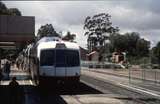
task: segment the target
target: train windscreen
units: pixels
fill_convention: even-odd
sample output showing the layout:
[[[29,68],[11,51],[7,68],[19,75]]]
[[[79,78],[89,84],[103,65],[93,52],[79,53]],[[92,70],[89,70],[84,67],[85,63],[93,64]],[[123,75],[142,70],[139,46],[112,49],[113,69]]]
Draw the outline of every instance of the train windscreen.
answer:
[[[80,66],[79,52],[76,50],[68,50],[59,49],[55,50],[42,50],[41,52],[40,61],[40,65],[43,66],[51,66],[53,65],[57,67],[69,67]]]
[[[66,59],[67,65],[69,67],[77,66],[81,66],[80,65],[79,53],[80,52],[76,51],[71,50],[73,51],[69,50],[71,51],[66,51],[66,57],[67,55]]]
[[[59,67],[65,67],[66,65],[66,51],[62,50],[56,50],[56,65],[54,66]]]
[[[50,66],[54,65],[55,61],[55,50],[43,50],[41,51],[40,60],[40,65],[43,66]]]

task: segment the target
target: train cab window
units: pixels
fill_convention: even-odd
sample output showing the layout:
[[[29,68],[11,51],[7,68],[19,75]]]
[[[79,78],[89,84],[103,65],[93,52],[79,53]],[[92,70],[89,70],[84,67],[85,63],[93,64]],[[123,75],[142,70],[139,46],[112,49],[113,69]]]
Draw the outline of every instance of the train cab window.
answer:
[[[56,50],[56,67],[68,67],[79,66],[80,64],[79,56],[79,52],[77,51],[71,50],[67,50],[59,49],[61,50]]]
[[[54,65],[55,61],[55,50],[43,50],[41,51],[40,60],[40,65],[43,66],[50,66]]]
[[[58,49],[56,50],[43,50],[41,51],[40,60],[40,65],[43,66],[50,66],[55,65],[57,67],[69,67],[78,66],[80,65],[79,52],[74,50],[68,50]]]
[[[68,67],[79,66],[80,64],[79,56],[79,52],[78,51],[70,50],[66,52],[67,60],[66,59],[67,65]]]
[[[59,49],[61,50],[56,50],[56,67],[65,67],[66,65],[66,54],[65,56],[66,51]]]

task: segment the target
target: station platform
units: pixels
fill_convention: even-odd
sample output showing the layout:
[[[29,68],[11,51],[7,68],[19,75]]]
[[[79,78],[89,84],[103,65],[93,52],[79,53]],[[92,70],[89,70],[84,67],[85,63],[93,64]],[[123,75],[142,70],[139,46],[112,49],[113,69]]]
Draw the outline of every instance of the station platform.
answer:
[[[17,81],[20,85],[33,85],[32,81],[31,80],[29,72],[25,70],[20,70],[15,67],[11,66],[11,71],[9,75],[9,79],[7,78],[6,77],[5,73],[3,73],[3,79],[1,81],[0,85],[8,85],[12,78],[15,77],[16,77]]]

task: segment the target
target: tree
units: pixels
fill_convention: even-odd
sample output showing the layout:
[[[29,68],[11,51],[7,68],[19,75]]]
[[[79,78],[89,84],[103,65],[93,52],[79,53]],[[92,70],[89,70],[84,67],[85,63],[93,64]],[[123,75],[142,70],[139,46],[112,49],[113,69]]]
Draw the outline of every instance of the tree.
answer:
[[[139,39],[136,44],[136,49],[137,53],[136,51],[137,55],[137,56],[141,57],[144,56],[148,56],[149,54],[150,42],[144,39]]]
[[[85,20],[84,24],[84,28],[86,31],[84,35],[87,35],[88,37],[87,41],[89,50],[90,52],[94,50],[94,49],[98,49],[101,50],[105,45],[105,40],[109,39],[108,38],[108,34],[112,34],[113,33],[118,32],[118,28],[116,27],[115,29],[112,25],[112,22],[110,20],[111,16],[109,14],[105,13],[99,13],[101,14],[97,14],[92,17],[88,16]]]
[[[21,12],[16,8],[10,8],[9,10],[8,8],[8,13],[11,15],[21,16]]]
[[[3,15],[7,14],[7,8],[4,3],[0,2],[0,14],[5,14]]]
[[[136,44],[137,42],[140,38],[140,34],[136,32],[132,32],[131,33],[127,33],[123,34],[126,35],[127,43],[127,49],[128,55],[133,56],[137,56],[136,48]]]
[[[109,38],[110,40],[110,44],[112,45],[110,45],[112,49],[112,53],[113,51],[128,52],[126,53],[130,56],[134,56],[133,57],[135,56],[138,57],[136,56],[141,57],[148,56],[149,54],[150,42],[140,37],[140,34],[136,32],[130,32],[132,33],[127,33],[123,34],[123,35],[118,33],[114,34],[111,34]]]
[[[49,36],[60,37],[60,36],[54,29],[52,25],[53,24],[45,24],[47,25],[42,25],[38,30],[37,36],[38,40],[45,36]]]
[[[12,15],[21,16],[21,11],[20,13],[19,9],[15,8],[12,8],[8,9],[5,5],[4,3],[0,2],[0,15]]]
[[[160,42],[158,42],[156,46],[152,48],[152,57],[153,57],[157,60],[156,64],[157,62],[160,66]]]
[[[66,35],[63,37],[62,36],[62,40],[70,41],[73,42],[75,40],[76,36],[76,34],[72,34],[68,31]]]
[[[109,38],[110,40],[110,44],[112,45],[110,45],[112,49],[111,48],[111,52],[118,51],[122,52],[126,51],[128,47],[127,48],[128,43],[127,38],[125,35],[122,35],[118,33],[114,34],[111,34]]]

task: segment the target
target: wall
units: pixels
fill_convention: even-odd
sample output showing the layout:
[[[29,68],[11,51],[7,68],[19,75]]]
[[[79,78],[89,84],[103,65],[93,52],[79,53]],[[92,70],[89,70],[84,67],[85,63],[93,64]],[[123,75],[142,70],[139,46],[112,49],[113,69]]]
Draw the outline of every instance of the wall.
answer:
[[[33,39],[35,35],[35,19],[34,17],[24,16],[10,16],[0,15],[0,42],[12,41],[16,42],[19,41],[17,42],[21,41],[19,42],[29,41]]]

